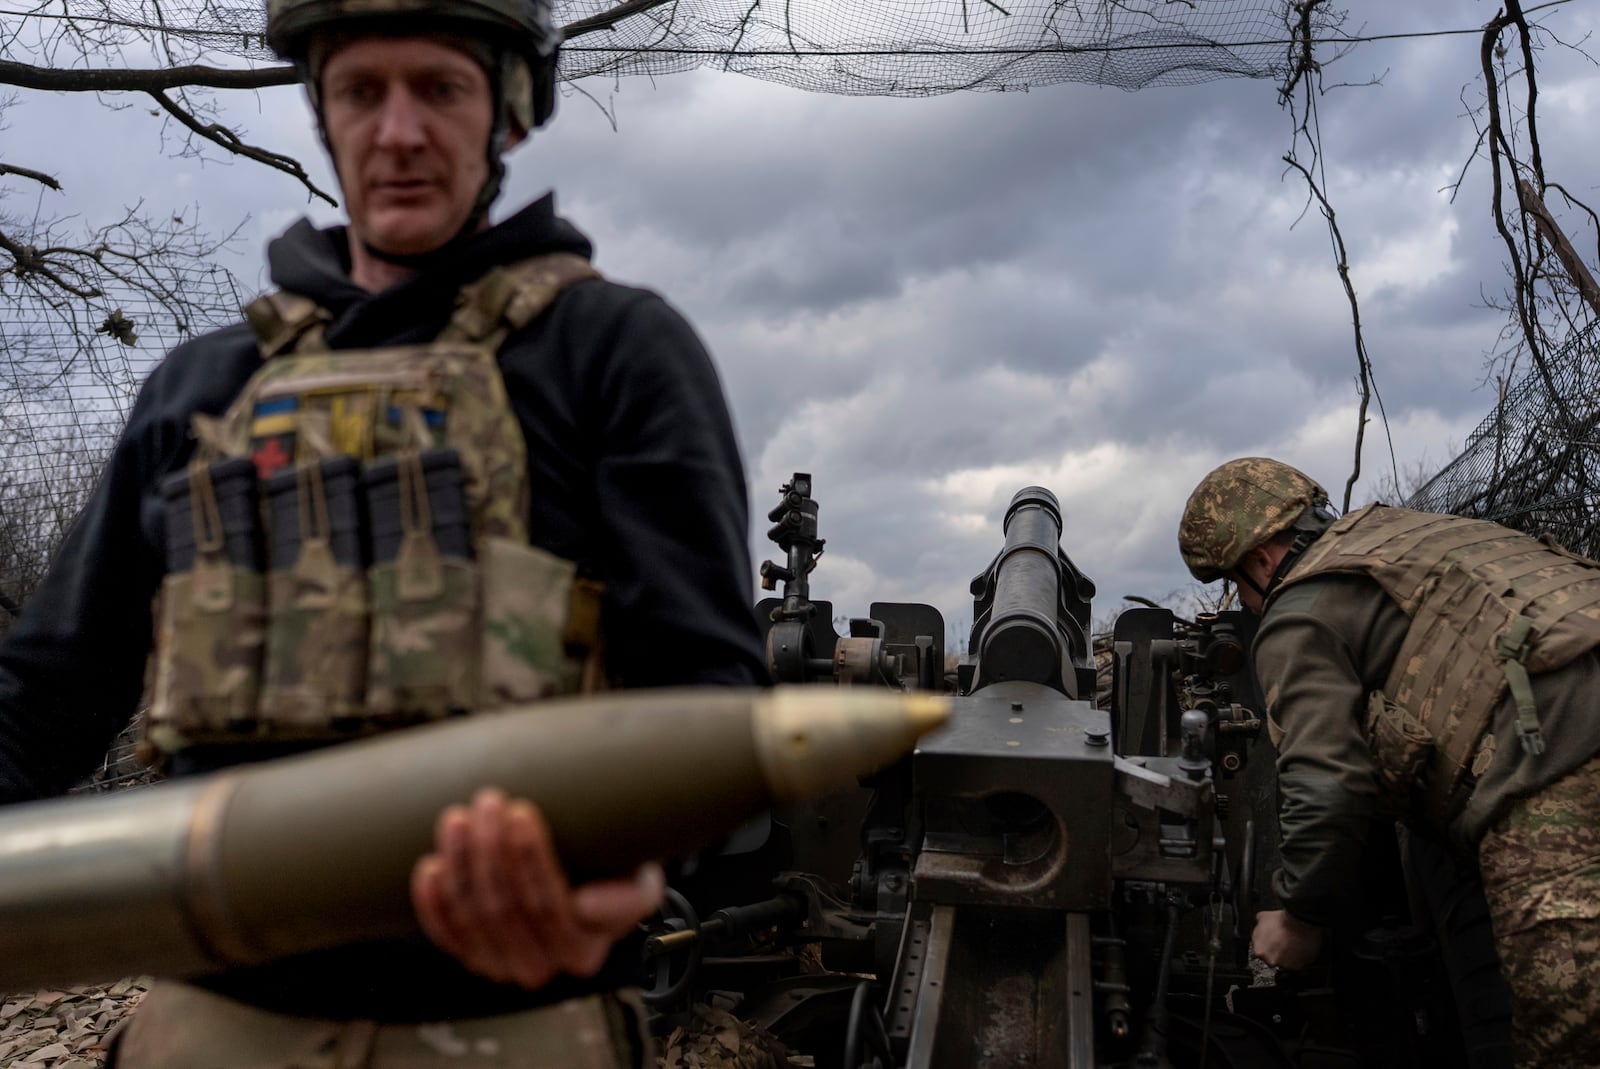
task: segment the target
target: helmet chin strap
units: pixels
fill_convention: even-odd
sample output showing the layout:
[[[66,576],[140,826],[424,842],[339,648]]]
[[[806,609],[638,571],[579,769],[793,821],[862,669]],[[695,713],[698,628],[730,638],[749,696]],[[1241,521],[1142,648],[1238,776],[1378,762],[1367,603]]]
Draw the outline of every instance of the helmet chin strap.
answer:
[[[1305,552],[1322,535],[1322,529],[1311,530],[1300,529],[1275,567],[1264,588],[1258,584],[1241,568],[1234,570],[1238,581],[1252,589],[1264,602],[1283,580]]]
[[[1295,522],[1295,536],[1270,578],[1267,587],[1268,594],[1279,585],[1302,556],[1322,535],[1336,518],[1325,500],[1314,504]]]
[[[1246,586],[1264,601],[1267,596],[1268,591],[1255,582],[1253,578],[1241,566],[1234,570],[1231,576],[1238,585]],[[1269,580],[1269,589],[1272,584]]]

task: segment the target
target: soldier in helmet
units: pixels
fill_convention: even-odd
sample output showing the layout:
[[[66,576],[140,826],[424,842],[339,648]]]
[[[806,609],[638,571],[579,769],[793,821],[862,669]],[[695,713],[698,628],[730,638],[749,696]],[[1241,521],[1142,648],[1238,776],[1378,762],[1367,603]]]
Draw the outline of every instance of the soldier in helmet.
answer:
[[[559,39],[548,0],[270,0],[267,40],[298,69],[343,191],[349,224],[320,231],[301,221],[268,248],[275,290],[247,307],[246,322],[179,346],[150,375],[84,515],[0,653],[0,802],[58,794],[89,772],[135,709],[150,660],[149,750],[179,776],[359,738],[401,726],[605,686],[752,685],[766,677],[752,613],[743,471],[716,371],[689,325],[654,293],[604,281],[590,264],[590,243],[544,198],[491,225],[505,154],[551,117]],[[571,888],[532,807],[489,791],[440,815],[436,852],[418,862],[411,893],[426,939],[346,948],[154,990],[119,1045],[124,1069],[637,1065],[647,1056],[628,957],[612,946],[660,901],[660,869]]]
[[[1283,909],[1259,913],[1251,947],[1267,963],[1293,969],[1310,965],[1356,874],[1369,821],[1390,813],[1446,838],[1480,865],[1496,942],[1512,993],[1513,1032],[1519,1066],[1600,1065],[1600,958],[1600,716],[1595,716],[1600,677],[1600,564],[1487,521],[1373,505],[1336,519],[1322,487],[1286,463],[1246,457],[1222,465],[1203,479],[1187,501],[1178,535],[1183,558],[1196,579],[1234,581],[1244,606],[1262,617],[1252,653],[1278,755],[1282,864],[1273,881]]]

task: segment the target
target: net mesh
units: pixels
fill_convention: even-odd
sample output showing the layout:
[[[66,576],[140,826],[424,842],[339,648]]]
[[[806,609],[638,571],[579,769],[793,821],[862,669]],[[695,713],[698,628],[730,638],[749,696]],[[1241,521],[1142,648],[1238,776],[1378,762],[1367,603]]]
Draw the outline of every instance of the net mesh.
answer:
[[[919,96],[962,90],[1019,90],[1070,81],[1133,89],[1165,84],[1191,84],[1224,77],[1280,77],[1290,68],[1292,25],[1318,36],[1336,29],[1344,17],[1323,3],[1310,8],[1307,20],[1290,0],[905,0],[856,4],[807,0],[635,0],[617,5],[606,0],[555,0],[556,21],[569,28],[560,73],[567,81],[599,75],[661,75],[707,66],[810,90],[837,94]],[[208,53],[269,61],[264,41],[264,5],[175,0],[159,4],[124,0],[36,0],[35,13],[35,32],[75,34],[103,44],[141,39],[183,49],[191,59]]]
[[[1549,533],[1571,550],[1600,560],[1600,323],[1576,333],[1547,363],[1548,375],[1536,368],[1525,373],[1472,432],[1460,454],[1406,500],[1410,508],[1487,518],[1535,535]]]
[[[620,22],[615,28],[576,35],[565,49],[562,74],[569,79],[602,74],[664,74],[704,65],[814,91],[867,95],[920,96],[958,90],[1017,90],[1063,82],[1079,82],[1133,89],[1165,84],[1190,84],[1222,77],[1278,77],[1287,69],[1289,54],[1285,4],[1262,0],[1194,0],[1190,3],[1149,0],[1091,3],[965,0],[857,4],[773,3],[768,0],[701,0],[661,5]],[[580,24],[606,10],[605,2],[577,0],[559,6],[563,21]]]
[[[227,272],[202,262],[179,263],[186,311],[196,318],[180,321],[167,301],[138,289],[107,282],[99,296],[47,299],[40,291],[0,283],[0,636],[8,630],[13,607],[25,601],[41,577],[49,557],[84,503],[145,375],[160,354],[197,330],[217,325],[237,316],[238,294]]]

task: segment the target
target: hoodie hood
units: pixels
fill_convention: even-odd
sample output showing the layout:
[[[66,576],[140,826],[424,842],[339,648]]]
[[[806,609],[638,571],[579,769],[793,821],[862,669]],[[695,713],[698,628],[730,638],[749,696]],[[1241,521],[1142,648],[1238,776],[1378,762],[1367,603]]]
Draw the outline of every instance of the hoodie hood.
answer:
[[[423,271],[379,293],[370,293],[351,281],[348,229],[342,225],[319,230],[304,218],[267,246],[271,281],[280,289],[310,298],[333,315],[324,337],[335,349],[423,343],[435,337],[449,319],[459,289],[492,268],[553,252],[568,252],[590,259],[593,245],[578,229],[555,214],[553,194],[548,194],[504,221],[446,250]]]

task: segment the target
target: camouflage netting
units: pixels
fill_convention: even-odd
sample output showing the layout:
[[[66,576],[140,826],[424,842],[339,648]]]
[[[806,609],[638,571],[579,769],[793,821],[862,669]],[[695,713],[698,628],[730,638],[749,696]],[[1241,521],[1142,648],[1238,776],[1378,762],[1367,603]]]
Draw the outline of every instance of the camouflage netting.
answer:
[[[1078,82],[1134,89],[1155,85],[1191,84],[1223,77],[1277,77],[1286,69],[1289,52],[1286,4],[1267,0],[1144,0],[1074,3],[1069,0],[933,0],[853,4],[701,0],[663,5],[617,23],[614,28],[575,35],[567,49],[562,74],[569,79],[598,74],[668,73],[706,65],[810,90],[857,95],[920,96],[963,89],[1018,90],[1062,82]],[[578,27],[607,10],[605,2],[578,0],[557,5],[563,21]]]
[[[103,1064],[110,1038],[119,1023],[142,1000],[151,982],[148,976],[122,980],[108,986],[91,986],[0,995],[0,1069],[93,1069]]]
[[[1474,429],[1461,453],[1406,501],[1410,508],[1487,518],[1536,535],[1548,532],[1569,549],[1600,559],[1600,324],[1591,324],[1548,360],[1548,376],[1535,368],[1506,391],[1503,401]]]
[[[966,89],[1019,90],[1068,81],[1136,89],[1154,85],[1192,84],[1224,77],[1278,77],[1289,67],[1292,27],[1318,38],[1343,22],[1339,13],[1315,4],[1305,24],[1291,0],[900,0],[850,4],[809,0],[555,0],[558,21],[569,28],[561,75],[568,81],[598,75],[659,75],[708,66],[820,92],[860,95],[921,96]],[[80,18],[74,32],[162,33],[169,41],[186,42],[195,54],[220,53],[266,61],[263,5],[212,0],[171,0],[163,4],[125,0],[34,0],[38,11],[65,9]]]

